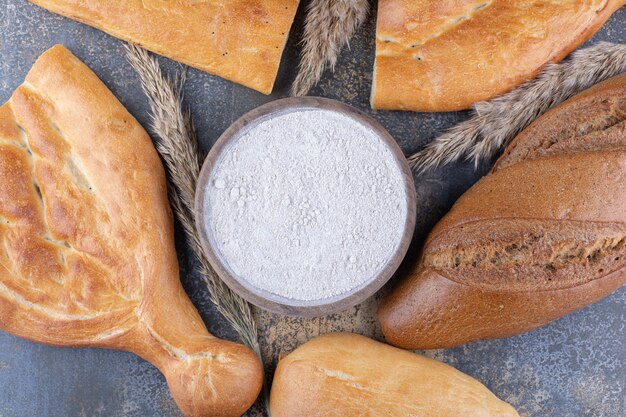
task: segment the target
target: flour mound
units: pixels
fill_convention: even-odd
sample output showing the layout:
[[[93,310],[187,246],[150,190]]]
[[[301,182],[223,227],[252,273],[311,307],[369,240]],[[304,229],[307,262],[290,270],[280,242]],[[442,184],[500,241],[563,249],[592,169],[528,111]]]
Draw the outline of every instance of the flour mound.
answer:
[[[363,285],[383,268],[400,244],[407,215],[407,204],[401,168],[388,147],[373,131],[345,116],[326,110],[304,109],[297,112],[277,116],[251,127],[224,150],[211,175],[205,202],[206,226],[220,255],[232,272],[255,287],[286,298],[302,301],[322,300],[341,295]]]

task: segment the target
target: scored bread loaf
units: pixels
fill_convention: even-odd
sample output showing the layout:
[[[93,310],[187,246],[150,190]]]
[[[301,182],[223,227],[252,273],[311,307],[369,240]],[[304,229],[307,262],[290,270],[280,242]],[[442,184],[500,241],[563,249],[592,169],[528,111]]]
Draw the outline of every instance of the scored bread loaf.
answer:
[[[559,61],[591,36],[617,9],[626,4],[626,0],[575,0],[569,1],[507,0],[380,0],[378,6],[376,53],[371,102],[374,109],[425,111],[452,111],[466,109],[476,102],[489,99],[508,91],[536,75],[546,63]]]
[[[222,416],[239,416],[254,402],[261,388],[262,368],[255,354],[243,345],[221,340],[211,335],[181,286],[174,242],[173,218],[168,202],[164,169],[147,133],[90,69],[62,46],[55,46],[41,56],[8,102],[0,107],[0,329],[30,340],[53,345],[102,347],[131,351],[152,363],[161,370],[179,407],[187,417]]]
[[[421,258],[408,277],[383,300],[378,315],[386,340],[393,345],[414,349],[444,348],[480,339],[505,337],[531,330],[601,299],[622,286],[626,279],[626,73],[596,85],[546,113],[518,135],[491,171],[460,198],[427,238]]]
[[[230,0],[226,1],[198,0],[31,0],[31,2],[54,12],[97,28],[113,36],[139,45],[154,52],[199,69],[249,87],[266,94],[271,94],[285,44],[300,0]]]
[[[517,417],[518,413],[508,404],[500,400],[478,381],[441,362],[383,344],[359,335],[347,333],[335,333],[318,337],[306,343],[279,361],[272,385],[270,403],[272,417],[339,417],[350,416],[373,417],[403,417],[408,416],[437,417],[479,416],[486,417]]]

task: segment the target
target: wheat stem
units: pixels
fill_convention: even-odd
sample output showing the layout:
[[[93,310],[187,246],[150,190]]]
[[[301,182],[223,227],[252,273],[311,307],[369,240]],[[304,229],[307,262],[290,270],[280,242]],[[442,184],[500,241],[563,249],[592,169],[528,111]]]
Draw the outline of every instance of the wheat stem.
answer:
[[[452,128],[431,142],[422,150],[408,157],[409,164],[414,171],[418,173],[463,159],[470,160],[477,164],[486,159],[491,158],[534,120],[556,105],[599,82],[618,74],[626,70],[626,45],[601,42],[594,45],[574,52],[569,59],[559,64],[548,64],[538,77],[501,96],[486,102],[477,103],[470,118]]]
[[[295,96],[304,96],[320,79],[327,66],[334,70],[338,56],[344,46],[348,45],[353,35],[365,20],[369,10],[368,0],[311,0],[307,8],[307,13],[305,21],[301,59],[297,76],[292,86],[291,94]]]
[[[194,200],[196,183],[203,158],[199,151],[196,135],[189,112],[183,110],[182,86],[184,82],[184,72],[178,84],[163,74],[157,60],[146,51],[136,45],[126,44],[128,60],[140,77],[142,88],[148,98],[151,111],[151,129],[154,134],[156,148],[164,160],[169,176],[170,201],[174,211],[182,226],[190,244],[200,263],[200,272],[208,290],[210,299],[219,311],[238,334],[242,342],[251,348],[263,362],[256,323],[253,318],[250,306],[245,300],[230,290],[216,274],[203,252],[194,219]],[[268,407],[268,390],[264,382],[265,404]]]

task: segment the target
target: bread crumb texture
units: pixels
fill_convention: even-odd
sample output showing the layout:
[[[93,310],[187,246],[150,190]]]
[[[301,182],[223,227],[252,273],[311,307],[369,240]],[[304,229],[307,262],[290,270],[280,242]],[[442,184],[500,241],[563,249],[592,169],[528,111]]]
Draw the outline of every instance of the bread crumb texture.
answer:
[[[424,258],[424,264],[440,271],[456,281],[490,289],[499,289],[513,291],[531,291],[539,288],[548,289],[559,289],[580,285],[620,269],[626,265],[626,225],[621,223],[568,222],[551,220],[498,219],[489,221],[468,223],[450,230],[432,241]]]

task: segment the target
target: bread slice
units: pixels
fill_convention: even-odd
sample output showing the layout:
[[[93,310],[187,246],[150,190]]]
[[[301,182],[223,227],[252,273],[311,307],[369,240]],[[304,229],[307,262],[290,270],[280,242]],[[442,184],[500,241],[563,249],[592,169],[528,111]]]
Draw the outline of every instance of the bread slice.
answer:
[[[466,109],[476,102],[492,98],[512,89],[537,74],[546,63],[560,60],[590,37],[618,9],[625,4],[626,0],[610,0],[598,1],[576,0],[564,2],[529,0],[379,0],[378,12],[375,65],[371,101],[372,107],[376,109],[440,112]]]
[[[601,83],[569,100],[542,116],[516,138],[490,172],[459,199],[448,214],[437,224],[426,241],[422,256],[412,273],[381,304],[378,314],[387,342],[407,348],[436,348],[452,346],[475,340],[509,336],[536,328],[608,295],[626,282],[626,73]]]
[[[0,329],[33,341],[60,346],[87,346],[121,349],[133,352],[157,366],[165,376],[174,398],[186,416],[239,416],[254,402],[261,388],[262,370],[255,353],[242,345],[220,340],[211,335],[181,286],[174,242],[173,220],[168,202],[164,169],[147,133],[89,68],[62,46],[55,46],[41,56],[7,103],[0,107]]]
[[[123,0],[30,0],[31,2],[54,12],[97,28],[119,38],[139,45],[156,53],[226,79],[249,87],[266,94],[271,94],[284,47],[300,0],[230,0],[226,1],[204,0]]]
[[[331,417],[348,416],[371,417],[403,417],[407,416],[436,417],[478,416],[491,417],[518,417],[518,413],[508,404],[500,400],[478,381],[441,362],[383,344],[359,335],[347,333],[336,333],[320,336],[306,343],[279,361],[273,381],[271,393],[271,416],[276,417]]]

